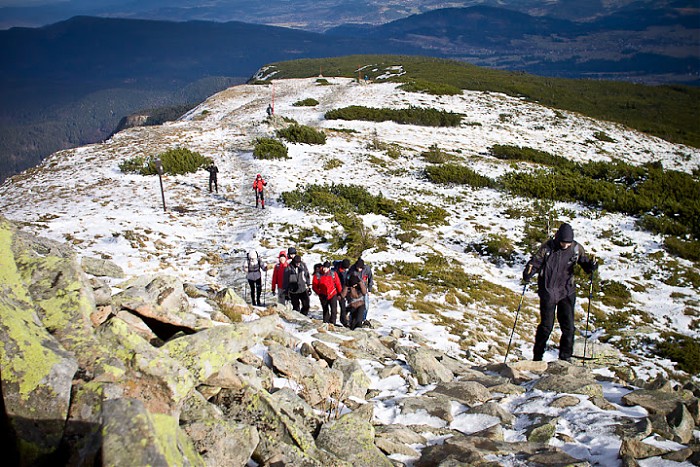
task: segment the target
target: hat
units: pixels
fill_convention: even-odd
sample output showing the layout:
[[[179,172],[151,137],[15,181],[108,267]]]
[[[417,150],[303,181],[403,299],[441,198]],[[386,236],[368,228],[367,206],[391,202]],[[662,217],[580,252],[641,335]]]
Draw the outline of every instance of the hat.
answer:
[[[292,247],[289,247],[287,251],[287,255],[297,254],[297,252],[296,248]]]
[[[301,262],[301,257],[299,256],[295,256],[292,261],[295,264],[300,264]]]
[[[344,259],[341,264],[341,267],[344,269],[348,269],[350,266],[350,260],[348,259]]]
[[[364,268],[365,264],[362,258],[359,258],[356,262],[355,264],[356,268],[361,270],[362,269]]]
[[[254,260],[258,258],[258,256],[257,251],[253,250],[249,250],[247,254],[247,257]]]
[[[323,261],[322,267],[325,268],[329,268],[331,267],[331,263],[329,261],[325,261],[324,263]]]
[[[285,257],[285,258],[287,257],[287,253],[285,251],[281,251],[278,256],[278,258],[281,257]]]
[[[573,242],[574,238],[574,234],[573,229],[569,223],[563,223],[558,230],[555,236],[555,239],[560,242],[569,243]]]
[[[261,174],[257,174],[256,177],[257,178],[261,178]]]

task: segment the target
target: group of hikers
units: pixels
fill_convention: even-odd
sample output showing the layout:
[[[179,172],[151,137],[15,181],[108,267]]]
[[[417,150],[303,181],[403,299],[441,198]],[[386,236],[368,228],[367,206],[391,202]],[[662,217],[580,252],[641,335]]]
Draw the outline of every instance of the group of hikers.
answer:
[[[359,257],[352,266],[349,259],[330,261],[315,264],[311,273],[294,246],[285,251],[281,251],[272,273],[271,292],[276,295],[278,304],[285,305],[289,301],[294,310],[308,316],[310,308],[310,298],[313,292],[318,296],[322,308],[323,322],[338,326],[338,318],[342,326],[354,329],[361,326],[366,322],[369,305],[369,295],[373,287],[373,277],[371,268]],[[252,306],[261,306],[262,284],[262,273],[267,271],[267,266],[254,249],[247,253],[245,269],[251,293]]]
[[[271,293],[277,293],[277,302],[283,305],[290,301],[293,309],[305,315],[309,313],[311,293],[315,293],[319,298],[323,312],[323,322],[335,325],[338,318],[343,326],[353,329],[365,323],[369,306],[369,294],[372,289],[373,279],[371,270],[360,257],[353,265],[348,259],[316,264],[311,274],[294,247],[290,247],[286,252],[280,252],[272,276]],[[574,240],[574,232],[570,224],[563,222],[553,239],[545,242],[527,263],[523,272],[523,283],[528,283],[534,275],[538,274],[538,293],[540,300],[540,321],[536,331],[533,355],[534,361],[541,361],[556,318],[561,330],[559,359],[570,361],[573,355],[575,325],[574,316],[576,289],[574,282],[574,266],[580,265],[586,273],[592,275],[598,268],[597,262],[586,254],[582,246]],[[268,269],[254,250],[247,257],[247,277],[250,287],[252,305],[260,306],[262,272]],[[256,206],[265,207],[264,190],[267,183],[258,173],[252,186],[256,196]],[[209,189],[213,186],[218,192],[216,167],[213,163],[206,169],[210,172]]]
[[[260,207],[265,210],[264,188],[267,186],[267,182],[263,178],[261,174],[257,174],[252,186],[255,193],[255,207]],[[213,162],[204,169],[209,173],[209,192],[211,193],[214,189],[217,194],[218,192],[218,175],[219,169]]]

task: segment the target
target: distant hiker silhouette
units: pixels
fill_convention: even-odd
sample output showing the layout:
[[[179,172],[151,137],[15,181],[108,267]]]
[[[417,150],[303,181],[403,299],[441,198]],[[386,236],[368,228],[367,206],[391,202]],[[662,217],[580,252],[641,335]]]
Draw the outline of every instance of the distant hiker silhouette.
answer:
[[[218,179],[217,175],[219,170],[218,169],[216,165],[212,162],[206,169],[209,173],[209,192],[212,192],[212,185],[214,185],[216,191],[218,194]]]
[[[270,117],[274,114],[274,110],[271,104],[269,104],[266,110],[268,117]]]
[[[260,203],[263,210],[265,207],[264,192],[264,188],[268,183],[262,178],[261,174],[257,174],[255,181],[253,183],[253,189],[255,192],[256,198],[256,202],[255,206],[258,207],[259,203]]]

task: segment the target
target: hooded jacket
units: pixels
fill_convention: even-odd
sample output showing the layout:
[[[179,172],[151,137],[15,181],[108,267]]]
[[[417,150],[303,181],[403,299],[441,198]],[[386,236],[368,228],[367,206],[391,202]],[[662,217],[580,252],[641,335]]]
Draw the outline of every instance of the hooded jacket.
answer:
[[[262,261],[255,250],[250,250],[247,255],[246,269],[246,276],[247,280],[252,281],[256,281],[262,278],[261,270],[266,272],[267,268],[266,266]]]
[[[582,246],[574,241],[574,235],[572,227],[566,223],[561,225],[554,238],[544,243],[526,265],[523,278],[527,280],[534,274],[538,272],[538,294],[543,302],[555,304],[567,297],[575,294],[574,267],[578,263],[589,275],[595,268],[594,263],[586,254]],[[560,242],[571,243],[567,249],[561,249]]]

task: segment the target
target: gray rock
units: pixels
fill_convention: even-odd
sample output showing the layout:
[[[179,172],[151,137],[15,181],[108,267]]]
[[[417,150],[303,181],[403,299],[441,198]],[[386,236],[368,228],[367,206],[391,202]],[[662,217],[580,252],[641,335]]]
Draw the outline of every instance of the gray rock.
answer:
[[[420,385],[425,385],[438,382],[448,382],[454,379],[453,373],[438,361],[435,357],[435,353],[422,348],[412,347],[403,347],[396,351],[404,354],[407,363],[412,369]]]
[[[341,392],[341,399],[346,400],[350,398],[364,399],[372,380],[365,374],[359,363],[355,360],[341,359],[336,359],[332,369],[340,371],[343,375],[343,384]]]
[[[507,426],[512,426],[517,418],[514,415],[508,412],[495,402],[487,402],[470,408],[466,413],[471,414],[480,414],[492,416],[498,418],[501,422],[503,424]]]
[[[195,448],[207,466],[215,467],[224,466],[245,467],[248,463],[260,440],[257,428],[221,419],[210,419],[208,420],[185,423],[182,428],[192,441]]]
[[[332,348],[323,342],[321,341],[313,341],[312,344],[313,347],[319,357],[327,362],[328,366],[332,367],[334,363],[339,357],[337,352]]]
[[[651,414],[667,415],[676,409],[677,404],[682,402],[682,398],[677,393],[664,391],[644,389],[641,389],[630,392],[622,397],[622,402],[626,405],[631,406],[638,405],[644,408]]]
[[[490,400],[493,396],[488,389],[483,385],[474,381],[453,381],[451,382],[444,382],[437,384],[434,390],[428,392],[426,395],[443,395],[450,399],[458,402],[470,407]]]
[[[189,302],[182,283],[179,279],[171,276],[144,277],[142,281],[136,281],[126,284],[126,288],[120,293],[113,295],[112,300],[116,308],[124,308],[136,313],[141,316],[154,319],[164,323],[193,330],[201,328],[196,316],[191,313]],[[141,284],[147,282],[146,286]]]
[[[538,390],[563,393],[583,394],[592,397],[603,397],[602,386],[595,379],[590,371],[584,367],[573,365],[563,362],[549,362],[547,373],[536,382],[533,387]]]
[[[453,417],[451,411],[451,403],[449,399],[443,395],[438,395],[434,396],[425,396],[409,397],[402,399],[399,403],[402,413],[407,414],[417,414],[423,412],[430,416],[438,418],[448,423],[453,422]]]
[[[273,368],[282,374],[298,382],[301,386],[300,395],[313,407],[326,403],[331,396],[336,399],[340,396],[343,382],[343,375],[340,371],[323,367],[304,358],[297,352],[277,344],[270,344],[268,354],[272,362]]]
[[[353,413],[349,413],[336,420],[327,423],[323,425],[316,440],[318,447],[327,451],[357,467],[391,467],[392,463],[389,459],[374,443],[375,432],[372,424]]]
[[[102,258],[86,257],[82,257],[81,264],[82,268],[86,273],[94,276],[103,277],[105,276],[115,278],[125,278],[125,273],[121,267],[111,261]]]
[[[621,458],[627,456],[637,459],[645,459],[651,457],[660,456],[667,453],[668,449],[664,449],[645,443],[641,440],[624,438],[620,447],[619,454]]]

